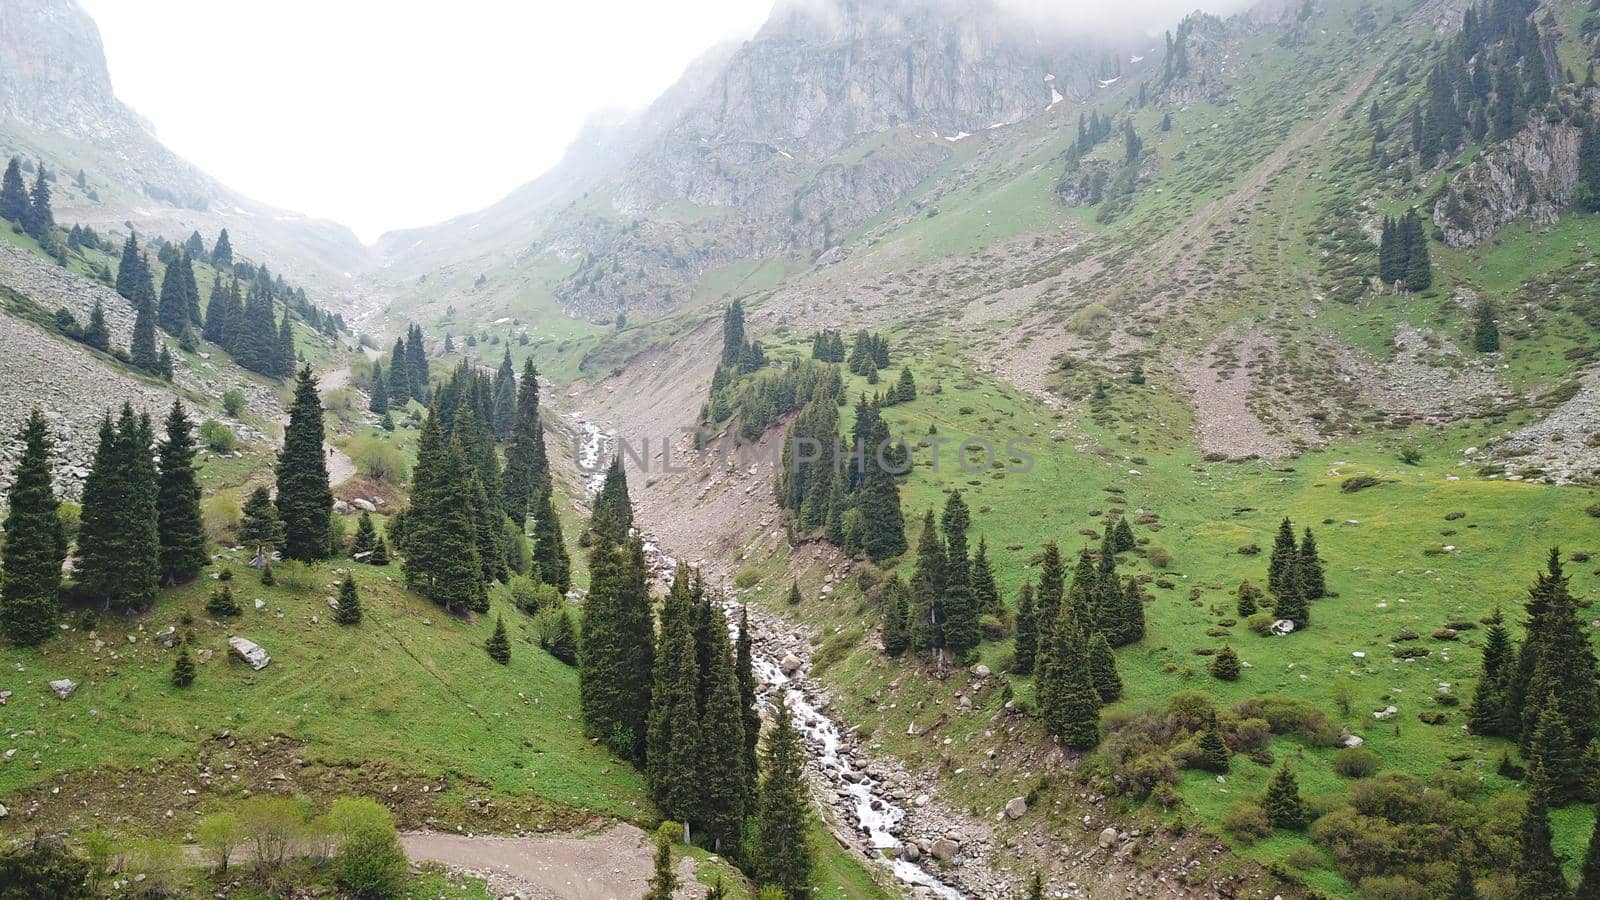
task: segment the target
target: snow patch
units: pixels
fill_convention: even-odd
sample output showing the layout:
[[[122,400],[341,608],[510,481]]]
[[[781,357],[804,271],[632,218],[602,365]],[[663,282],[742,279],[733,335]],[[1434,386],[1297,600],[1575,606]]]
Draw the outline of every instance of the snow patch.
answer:
[[[1061,102],[1065,98],[1053,86],[1051,89],[1051,100],[1046,109],[1048,109]]]
[[[1099,80],[1098,83],[1101,88],[1109,87],[1110,85],[1114,84],[1120,80],[1120,76],[1107,80]]]
[[[1047,73],[1044,77],[1044,82],[1051,82],[1055,80],[1055,76],[1051,73]]]
[[[1130,58],[1130,64],[1136,64],[1144,60],[1146,58],[1141,55],[1132,55]]]
[[[944,139],[951,142],[959,141],[970,136],[970,133],[963,131],[959,131],[956,135],[944,137]]]

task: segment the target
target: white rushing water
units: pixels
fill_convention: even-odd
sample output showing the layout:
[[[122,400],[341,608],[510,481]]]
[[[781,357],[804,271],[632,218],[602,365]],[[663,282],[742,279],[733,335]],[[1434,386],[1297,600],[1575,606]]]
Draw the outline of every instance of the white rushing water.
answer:
[[[899,882],[918,887],[943,900],[961,900],[966,895],[900,855],[904,842],[894,833],[907,813],[889,798],[889,788],[866,772],[853,768],[845,757],[841,726],[820,709],[814,696],[803,682],[785,674],[779,661],[755,643],[752,663],[766,704],[771,708],[780,689],[784,689],[785,706],[834,798],[832,804],[840,812],[851,816],[866,846],[876,851],[892,851],[891,871]],[[591,497],[601,489],[615,436],[594,423],[578,417],[575,421],[579,436],[578,462]],[[644,541],[644,552],[654,575],[670,585],[679,561],[665,553],[654,541]],[[722,598],[730,623],[730,636],[736,636],[737,603],[726,597]]]

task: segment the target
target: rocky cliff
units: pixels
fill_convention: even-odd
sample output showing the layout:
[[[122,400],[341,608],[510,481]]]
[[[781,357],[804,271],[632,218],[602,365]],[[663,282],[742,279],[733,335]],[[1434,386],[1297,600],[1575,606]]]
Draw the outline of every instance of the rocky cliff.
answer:
[[[1581,131],[1569,124],[1537,120],[1513,137],[1489,149],[1451,179],[1434,207],[1433,222],[1442,231],[1445,242],[1454,247],[1470,246],[1488,239],[1502,226],[1525,219],[1541,225],[1552,224],[1571,202],[1578,178],[1578,159]]]
[[[371,263],[368,252],[347,228],[255,202],[220,184],[162,145],[146,122],[115,97],[98,29],[74,0],[7,0],[0,4],[0,154],[39,157],[48,168],[69,175],[83,169],[88,182],[82,189],[65,176],[57,181],[55,199],[58,221],[126,231],[125,221],[142,230],[180,241],[195,229],[211,238],[226,226],[239,253],[292,275],[322,300],[335,300],[345,288],[344,273],[365,270]],[[228,112],[219,112],[223,126]]]

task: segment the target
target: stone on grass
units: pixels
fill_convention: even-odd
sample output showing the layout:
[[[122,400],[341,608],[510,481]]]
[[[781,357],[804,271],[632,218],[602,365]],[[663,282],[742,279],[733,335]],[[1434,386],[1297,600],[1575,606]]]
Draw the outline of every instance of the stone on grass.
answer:
[[[79,685],[75,681],[65,678],[50,681],[49,686],[58,698],[62,700],[66,700],[75,692]]]
[[[254,670],[258,671],[266,667],[271,661],[270,655],[259,645],[247,639],[237,636],[231,636],[228,642],[231,650]]]

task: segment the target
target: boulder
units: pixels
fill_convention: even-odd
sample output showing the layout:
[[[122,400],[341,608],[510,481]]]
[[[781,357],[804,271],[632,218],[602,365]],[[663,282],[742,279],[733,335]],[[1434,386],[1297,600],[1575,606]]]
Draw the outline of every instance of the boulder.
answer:
[[[989,667],[983,664],[978,664],[973,668],[972,673],[975,676],[979,678],[986,678],[991,675],[991,671]]]
[[[1292,620],[1280,619],[1273,622],[1270,628],[1270,633],[1275,636],[1283,636],[1292,633],[1295,629],[1295,624]]]
[[[1027,813],[1028,809],[1027,803],[1024,797],[1019,796],[1011,799],[1007,802],[1004,808],[1004,813],[1006,817],[1012,820],[1018,819]]]
[[[953,859],[960,852],[960,845],[955,841],[942,837],[932,841],[929,850],[930,854],[936,859],[947,862]]]
[[[245,662],[254,670],[258,671],[266,667],[271,662],[271,657],[262,647],[250,640],[237,636],[229,637],[228,643],[232,652]]]
[[[66,700],[75,692],[79,685],[75,682],[69,679],[64,678],[50,681],[49,686],[58,698],[62,700]]]
[[[156,641],[163,647],[170,648],[174,646],[176,642],[176,630],[175,626],[168,626],[156,635]]]
[[[1119,841],[1119,833],[1115,827],[1107,827],[1098,835],[1098,846],[1104,849],[1108,849],[1116,845]]]
[[[1350,734],[1345,734],[1339,741],[1339,746],[1346,748],[1353,748],[1362,746],[1364,743],[1364,739],[1358,735]]]
[[[333,505],[333,509],[336,514],[343,515],[348,515],[351,511],[351,505],[342,499],[335,499]]]
[[[803,666],[803,661],[793,653],[789,653],[784,656],[780,663],[780,670],[787,676],[793,676]]]
[[[351,505],[360,510],[371,513],[377,511],[376,505],[372,501],[362,498],[357,498],[351,501]]]
[[[914,863],[920,859],[921,855],[921,850],[917,843],[913,841],[907,841],[901,849],[899,855],[904,860]]]
[[[1387,720],[1392,718],[1399,712],[1396,706],[1391,705],[1382,710],[1375,711],[1373,715],[1376,720]]]

